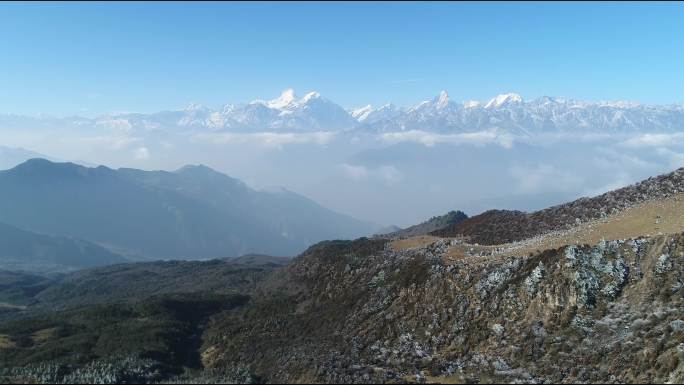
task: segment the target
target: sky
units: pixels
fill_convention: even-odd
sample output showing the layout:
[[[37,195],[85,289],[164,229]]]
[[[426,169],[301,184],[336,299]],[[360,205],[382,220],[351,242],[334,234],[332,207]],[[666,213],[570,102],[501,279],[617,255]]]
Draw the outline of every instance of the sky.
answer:
[[[350,3],[175,3],[157,4],[135,3],[1,3],[0,16],[0,113],[65,116],[74,115],[92,116],[123,111],[150,112],[182,108],[192,102],[213,107],[275,97],[284,89],[293,88],[301,95],[313,89],[345,107],[391,102],[407,106],[447,90],[453,100],[485,100],[499,93],[516,92],[529,99],[545,95],[591,100],[625,100],[661,104],[684,102],[684,3],[506,3],[378,3],[372,4]]]

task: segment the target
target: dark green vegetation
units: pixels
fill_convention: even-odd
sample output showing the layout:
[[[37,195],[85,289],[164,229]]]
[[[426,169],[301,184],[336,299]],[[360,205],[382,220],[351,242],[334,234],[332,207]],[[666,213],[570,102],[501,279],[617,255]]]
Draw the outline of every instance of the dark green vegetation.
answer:
[[[38,304],[37,295],[55,283],[55,279],[23,272],[19,272],[0,270],[0,322],[11,319],[26,313],[27,309],[32,307]]]
[[[162,379],[182,372],[183,368],[201,368],[197,347],[199,343],[201,323],[212,315],[244,305],[248,300],[247,296],[194,293],[169,295],[149,298],[133,304],[118,304],[98,305],[87,308],[56,313],[48,318],[40,317],[6,323],[0,327],[5,346],[0,357],[0,368],[30,368],[37,363],[49,363],[60,367],[64,376],[71,375],[79,368],[83,368],[95,361],[113,361],[125,357],[152,364],[143,378],[152,379]],[[7,377],[23,381],[30,380],[32,374],[39,376],[44,374],[41,367],[37,366],[31,371],[11,370],[6,371]],[[18,373],[28,377],[18,378]],[[61,377],[57,376],[56,380],[60,383]],[[106,372],[99,375],[111,374]]]
[[[227,261],[233,264],[241,265],[246,266],[252,265],[261,266],[267,266],[276,267],[283,266],[290,262],[293,259],[289,257],[277,257],[265,255],[257,254],[248,254],[240,257],[232,258],[227,259]]]
[[[466,214],[460,211],[451,211],[441,216],[435,216],[422,223],[397,231],[385,235],[385,237],[406,237],[424,235],[456,225],[469,218]]]
[[[184,293],[209,292],[217,294],[228,294],[251,293],[261,281],[276,269],[290,260],[264,256],[253,256],[232,260],[188,261],[166,261],[124,264],[80,271],[65,275],[48,278],[24,273],[0,271],[0,301],[5,303],[4,312],[0,307],[0,319],[24,317],[39,313],[44,314],[57,310],[71,309],[86,306],[112,303],[135,302],[148,297]]]
[[[153,382],[170,380],[179,376],[175,381],[186,381],[191,378],[228,382],[243,381],[249,374],[239,371],[205,371],[200,359],[200,348],[206,323],[212,317],[219,317],[247,304],[258,283],[289,260],[261,255],[253,255],[230,260],[154,262],[116,265],[47,278],[24,273],[0,271],[0,301],[6,301],[5,313],[0,313],[0,369],[0,381],[39,382],[67,382],[86,383],[95,381],[108,383],[127,382]]]
[[[34,296],[41,306],[53,308],[61,308],[115,302],[133,301],[148,296],[175,293],[209,292],[222,294],[239,293],[249,293],[255,289],[256,285],[275,269],[283,264],[268,262],[261,264],[244,264],[239,261],[213,260],[209,261],[171,261],[115,265],[98,269],[81,271],[68,275]]]
[[[36,303],[35,296],[54,282],[51,279],[36,275],[25,273],[0,270],[0,320],[25,308]]]
[[[287,191],[263,192],[253,190],[237,180],[203,166],[187,166],[175,172],[156,171],[152,172],[128,169],[113,170],[106,167],[89,168],[70,163],[54,163],[40,159],[32,159],[10,170],[0,172],[0,221],[31,231],[77,238],[100,244],[128,257],[192,259],[232,257],[254,252],[275,255],[294,255],[317,241],[334,238],[352,238],[372,232],[372,226],[328,210],[301,196]]]
[[[4,224],[0,222],[0,268],[11,270],[24,270],[43,273],[71,271],[81,269],[126,262],[125,258],[95,244],[85,241],[63,237],[42,235],[26,231]]]

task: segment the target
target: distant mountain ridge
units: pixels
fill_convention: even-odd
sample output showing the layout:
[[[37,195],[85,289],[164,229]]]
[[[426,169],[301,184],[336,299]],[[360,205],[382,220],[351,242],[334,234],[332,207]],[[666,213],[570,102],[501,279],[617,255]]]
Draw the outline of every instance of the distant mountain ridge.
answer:
[[[95,244],[80,240],[63,237],[42,235],[26,231],[4,224],[0,222],[0,269],[22,270],[45,273],[52,272],[60,272],[127,262],[125,258]]]
[[[447,228],[447,227],[456,225],[469,218],[467,215],[461,211],[456,211],[452,210],[446,214],[439,216],[435,216],[422,223],[382,235],[382,237],[407,237],[425,235]]]
[[[17,148],[4,146],[0,145],[0,170],[8,169],[16,166],[30,159],[35,158],[48,158],[41,154],[22,148]]]
[[[193,103],[183,110],[149,113],[119,113],[106,115],[91,119],[80,117],[56,118],[34,118],[11,115],[0,115],[0,127],[33,126],[37,127],[90,126],[97,128],[115,128],[145,132],[157,130],[198,130],[204,132],[226,131],[231,132],[302,132],[327,131],[394,132],[417,130],[436,132],[470,132],[495,129],[514,134],[528,135],[543,132],[573,131],[592,132],[664,132],[681,130],[684,126],[684,105],[649,105],[623,101],[611,102],[591,102],[546,96],[527,101],[515,93],[500,94],[487,101],[453,101],[445,90],[433,98],[408,107],[400,107],[390,103],[376,108],[370,105],[359,108],[346,109],[314,91],[298,99],[293,90],[288,89],[277,98],[270,100],[257,100],[242,104],[231,104],[215,109]]]
[[[306,198],[291,192],[270,193],[253,190],[237,180],[203,166],[189,166],[174,172],[125,169],[115,170],[105,167],[89,168],[70,163],[55,163],[42,159],[32,159],[10,170],[0,172],[0,221],[28,230],[88,240],[134,258],[182,258],[186,259],[232,257],[253,253],[276,255],[292,255],[321,240],[332,238],[353,238],[371,233],[374,226],[326,209]]]

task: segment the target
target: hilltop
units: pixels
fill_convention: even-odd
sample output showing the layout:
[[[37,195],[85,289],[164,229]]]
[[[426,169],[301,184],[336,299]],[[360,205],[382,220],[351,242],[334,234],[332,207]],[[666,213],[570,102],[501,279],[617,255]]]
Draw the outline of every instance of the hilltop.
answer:
[[[462,236],[466,237],[473,243],[485,244],[490,245],[517,241],[555,231],[567,229],[578,224],[604,217],[622,211],[642,202],[651,201],[671,197],[680,193],[684,192],[684,168],[680,168],[674,172],[650,178],[641,182],[591,198],[582,198],[572,202],[559,205],[531,213],[517,211],[491,210],[432,233],[433,235],[447,237]]]
[[[384,237],[409,237],[422,235],[426,235],[433,232],[438,231],[457,224],[469,218],[466,214],[460,211],[451,211],[446,214],[439,216],[435,216],[422,223],[382,235]]]

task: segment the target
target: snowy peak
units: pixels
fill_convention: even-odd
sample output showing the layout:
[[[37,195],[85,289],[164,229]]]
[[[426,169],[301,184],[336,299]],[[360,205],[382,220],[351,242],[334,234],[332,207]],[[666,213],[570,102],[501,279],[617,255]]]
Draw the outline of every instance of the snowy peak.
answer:
[[[318,92],[314,91],[308,93],[298,101],[294,90],[290,88],[283,91],[279,97],[268,101],[264,101],[259,99],[250,102],[249,105],[262,105],[270,109],[279,111],[292,110],[302,106],[314,100],[322,99],[321,95]]]
[[[299,104],[305,104],[312,100],[321,98],[321,96],[318,92],[314,91],[312,91],[305,95],[299,102]]]
[[[271,100],[265,104],[270,108],[277,109],[281,109],[286,107],[292,104],[295,100],[295,95],[294,90],[290,88],[282,92],[278,98]]]
[[[498,95],[490,100],[485,106],[486,109],[495,108],[499,108],[508,105],[512,104],[521,103],[523,100],[521,96],[517,94],[513,93],[508,93],[506,94],[502,94]]]
[[[378,107],[378,111],[394,111],[398,110],[398,107],[391,103],[386,103],[388,104],[385,104],[379,108]]]
[[[419,111],[424,109],[432,105],[432,103],[430,100],[426,100],[416,104],[409,108],[408,112],[411,113]]]
[[[380,113],[382,108],[373,111],[361,121],[361,128],[377,132],[394,132],[414,130],[444,133],[467,132],[496,129],[512,134],[527,135],[552,131],[571,131],[580,130],[596,132],[609,132],[648,131],[658,132],[680,130],[684,122],[684,108],[677,106],[648,106],[624,102],[585,102],[569,99],[544,96],[530,101],[525,101],[520,95],[513,93],[501,94],[485,102],[471,101],[456,104],[450,100],[447,92],[442,92],[437,96],[406,109],[397,109],[390,114]]]
[[[408,112],[411,113],[418,112],[423,113],[427,113],[439,111],[442,112],[450,106],[451,101],[447,92],[442,90],[438,95],[431,100],[426,100],[415,105],[409,108]]]
[[[209,108],[201,104],[197,103],[190,103],[189,105],[185,107],[184,112],[189,113],[208,112]]]
[[[631,101],[605,101],[598,104],[601,106],[610,107],[614,108],[623,109],[636,108],[640,106],[640,103]]]
[[[449,104],[450,103],[450,99],[448,93],[445,91],[441,91],[437,97],[436,98],[434,102],[437,109],[442,109],[446,108]]]
[[[221,131],[230,132],[297,132],[362,130],[376,133],[415,130],[445,133],[464,132],[497,129],[513,134],[521,133],[527,135],[534,132],[581,130],[599,132],[623,132],[632,131],[647,132],[680,131],[684,124],[684,105],[642,105],[631,102],[591,102],[546,96],[526,101],[518,94],[512,93],[501,94],[487,101],[468,101],[455,103],[444,90],[437,95],[409,108],[386,104],[377,108],[370,105],[352,109],[345,109],[313,90],[300,98],[292,89],[286,89],[277,98],[269,100],[256,100],[248,104],[226,105],[215,110],[198,104],[193,104],[182,110],[162,112],[151,114],[119,114],[102,116],[92,119],[80,118],[72,121],[80,126],[91,124],[97,129],[156,131],[169,129]]]
[[[221,112],[224,114],[229,114],[236,110],[236,106],[233,104],[227,104],[223,106]]]
[[[350,111],[350,115],[358,121],[361,122],[367,119],[370,114],[374,111],[371,105],[370,104],[363,107],[356,109],[354,109]]]
[[[480,106],[481,104],[481,102],[475,100],[471,100],[463,103],[463,107],[466,108],[475,108]]]
[[[301,98],[297,98],[295,92],[291,89],[287,89],[277,98],[266,102],[259,100],[254,101],[246,106],[238,108],[226,115],[223,120],[229,123],[234,120],[237,124],[223,125],[227,128],[234,128],[244,130],[253,130],[257,129],[283,131],[324,131],[348,129],[356,127],[359,123],[350,113],[338,105],[321,96],[317,91],[311,91]]]

